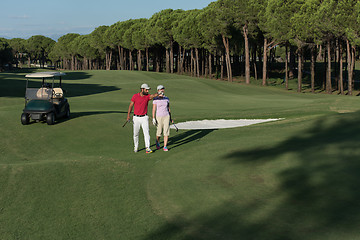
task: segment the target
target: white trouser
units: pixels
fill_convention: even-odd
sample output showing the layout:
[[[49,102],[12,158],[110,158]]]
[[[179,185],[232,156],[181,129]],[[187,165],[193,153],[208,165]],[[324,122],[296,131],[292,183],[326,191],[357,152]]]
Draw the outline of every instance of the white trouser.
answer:
[[[145,147],[148,148],[150,147],[150,143],[149,124],[149,117],[147,116],[140,117],[134,116],[133,119],[133,125],[134,123],[133,130],[134,147],[137,151],[139,143],[139,138],[140,126],[143,130],[145,144]]]

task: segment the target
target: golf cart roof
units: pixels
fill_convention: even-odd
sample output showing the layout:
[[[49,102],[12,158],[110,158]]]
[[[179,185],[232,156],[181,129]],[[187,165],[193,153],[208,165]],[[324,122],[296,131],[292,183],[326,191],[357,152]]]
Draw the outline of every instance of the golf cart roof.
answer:
[[[29,78],[50,78],[54,77],[63,76],[67,74],[60,72],[37,72],[39,73],[34,73],[28,74],[24,77]]]

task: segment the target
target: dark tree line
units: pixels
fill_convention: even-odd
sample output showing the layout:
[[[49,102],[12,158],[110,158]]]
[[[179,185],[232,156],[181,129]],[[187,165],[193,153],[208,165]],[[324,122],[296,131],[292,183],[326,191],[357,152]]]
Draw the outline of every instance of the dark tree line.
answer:
[[[3,42],[8,44],[16,63],[23,64],[26,59],[28,64],[35,61],[41,64],[49,61],[58,68],[73,70],[86,70],[93,69],[150,71],[185,74],[198,77],[219,78],[233,81],[233,76],[243,76],[246,83],[250,83],[251,77],[258,79],[261,74],[262,84],[266,86],[273,61],[275,49],[285,50],[282,59],[285,85],[288,89],[288,79],[297,76],[298,92],[302,92],[305,59],[310,62],[311,88],[315,93],[316,75],[316,68],[318,61],[326,64],[326,77],[321,86],[330,94],[336,89],[342,94],[347,93],[351,96],[354,86],[354,72],[357,46],[360,46],[360,3],[356,0],[337,1],[329,0],[292,0],[288,1],[274,0],[217,0],[203,9],[186,11],[167,9],[154,14],[150,19],[132,19],[116,23],[110,26],[100,26],[87,36],[71,33],[60,37],[57,42],[43,36],[34,36],[27,40],[20,39],[0,40],[0,54],[5,48]]]

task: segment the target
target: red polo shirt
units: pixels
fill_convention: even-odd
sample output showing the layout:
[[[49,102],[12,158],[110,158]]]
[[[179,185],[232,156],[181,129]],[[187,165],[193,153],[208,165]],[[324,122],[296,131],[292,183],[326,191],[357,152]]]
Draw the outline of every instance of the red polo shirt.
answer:
[[[134,102],[134,114],[137,115],[145,115],[147,114],[148,104],[149,100],[150,102],[150,95],[147,95],[141,96],[140,93],[137,93],[136,95],[135,93],[131,99],[132,102]]]

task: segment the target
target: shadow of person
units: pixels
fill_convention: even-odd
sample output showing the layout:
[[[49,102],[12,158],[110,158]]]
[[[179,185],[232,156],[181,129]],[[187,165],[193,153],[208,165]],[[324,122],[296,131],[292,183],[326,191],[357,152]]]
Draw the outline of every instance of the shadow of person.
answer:
[[[202,129],[200,130],[190,130],[180,134],[170,137],[168,142],[169,150],[171,147],[171,149],[190,143],[194,141],[198,141],[202,138],[214,131],[217,129]]]
[[[169,138],[167,147],[168,147],[169,150],[178,147],[182,146],[182,145],[190,143],[194,141],[198,141],[202,138],[214,131],[217,129],[203,129],[201,130],[190,130],[176,135]],[[153,144],[149,147],[153,148],[157,145]],[[144,148],[142,148],[138,150],[141,151],[146,149]],[[156,151],[156,148],[155,150],[152,151]]]

